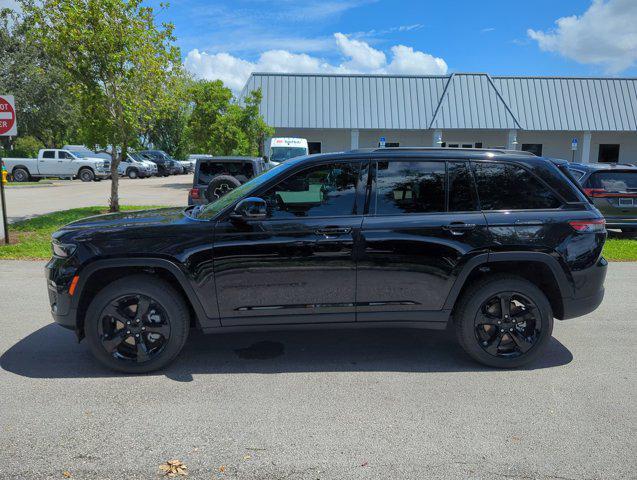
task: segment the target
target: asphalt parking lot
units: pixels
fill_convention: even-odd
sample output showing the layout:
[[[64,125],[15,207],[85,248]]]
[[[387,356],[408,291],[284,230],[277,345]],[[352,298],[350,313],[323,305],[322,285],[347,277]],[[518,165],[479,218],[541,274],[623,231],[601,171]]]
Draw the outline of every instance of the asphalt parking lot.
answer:
[[[10,222],[33,216],[60,210],[98,205],[107,205],[110,195],[111,181],[107,180],[99,182],[82,182],[78,180],[69,180],[34,186],[11,186],[5,190],[9,223]],[[145,179],[136,179],[120,178],[120,205],[139,205],[186,206],[188,190],[192,185],[193,178],[191,174],[164,177],[153,177]]]
[[[471,362],[446,332],[391,330],[231,334],[208,337],[193,334],[180,358],[164,372],[146,376],[122,376],[103,369],[92,358],[84,344],[76,344],[73,334],[51,323],[42,271],[44,262],[0,262],[0,429],[0,479],[62,478],[65,471],[77,479],[157,478],[159,464],[176,457],[188,466],[189,478],[294,479],[432,478],[595,479],[635,478],[637,467],[637,352],[632,334],[635,324],[637,264],[610,264],[605,302],[596,312],[580,319],[557,323],[547,355],[529,368],[516,371],[494,371]]]

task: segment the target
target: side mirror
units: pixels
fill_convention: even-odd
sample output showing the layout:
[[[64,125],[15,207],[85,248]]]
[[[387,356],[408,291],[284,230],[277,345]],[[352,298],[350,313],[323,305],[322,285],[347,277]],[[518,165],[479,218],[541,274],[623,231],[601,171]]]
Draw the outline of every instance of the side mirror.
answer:
[[[230,216],[231,220],[239,221],[252,220],[261,220],[267,218],[267,205],[266,201],[258,197],[249,197],[240,201],[235,207],[233,212]]]

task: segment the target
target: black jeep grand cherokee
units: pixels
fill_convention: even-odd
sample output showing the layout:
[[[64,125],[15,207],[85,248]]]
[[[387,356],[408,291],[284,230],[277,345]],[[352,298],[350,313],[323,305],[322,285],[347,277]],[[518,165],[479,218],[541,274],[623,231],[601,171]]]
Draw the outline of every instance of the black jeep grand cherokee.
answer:
[[[606,235],[603,218],[576,185],[550,160],[519,153],[495,150],[386,149],[300,157],[259,175],[209,205],[97,216],[69,224],[53,235],[53,256],[46,269],[53,319],[86,338],[93,353],[105,365],[125,372],[148,372],[169,364],[182,348],[192,326],[211,333],[251,329],[348,326],[387,326],[443,329],[452,324],[462,348],[477,361],[496,367],[518,367],[542,355],[552,334],[553,318],[568,319],[589,313],[601,303],[607,263],[601,254]]]

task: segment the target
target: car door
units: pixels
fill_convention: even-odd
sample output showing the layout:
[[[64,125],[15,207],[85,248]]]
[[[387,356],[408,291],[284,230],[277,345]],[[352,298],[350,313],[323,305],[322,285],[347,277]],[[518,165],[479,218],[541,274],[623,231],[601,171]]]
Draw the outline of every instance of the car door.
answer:
[[[364,217],[361,233],[362,244],[357,277],[357,321],[422,320],[429,318],[423,312],[442,310],[446,299],[462,267],[472,256],[485,253],[488,239],[485,217],[478,209],[475,186],[468,162],[439,159],[396,158],[374,162],[371,167],[373,177],[369,214]]]
[[[364,188],[367,177],[362,176],[360,161],[329,161],[302,167],[256,193],[268,203],[268,217],[264,220],[248,220],[238,221],[227,218],[220,219],[215,227],[214,261],[216,288],[222,326],[259,324],[338,322],[355,322],[356,263],[354,256],[354,247],[362,222],[362,211],[360,203],[360,188]]]
[[[58,168],[58,160],[57,155],[55,150],[44,150],[38,160],[38,173],[42,175],[56,175]]]
[[[78,163],[75,157],[69,152],[62,150],[58,152],[57,171],[59,175],[76,175],[79,169]]]

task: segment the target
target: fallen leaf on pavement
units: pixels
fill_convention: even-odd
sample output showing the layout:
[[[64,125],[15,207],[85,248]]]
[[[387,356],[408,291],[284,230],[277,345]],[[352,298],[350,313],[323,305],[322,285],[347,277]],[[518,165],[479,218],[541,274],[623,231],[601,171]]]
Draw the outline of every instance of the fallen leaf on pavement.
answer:
[[[64,478],[71,478],[72,476],[72,474],[68,471],[64,471],[62,474]]]
[[[187,476],[187,466],[179,460],[170,460],[165,463],[159,466],[159,470],[163,472],[165,476],[174,477],[178,475]]]
[[[369,466],[368,465],[368,461],[364,461],[361,465],[361,467]]]
[[[222,465],[222,466],[219,467],[219,471],[222,473],[224,473],[226,469],[226,467]]]
[[[243,459],[246,460],[248,460],[252,458],[251,455],[247,454],[245,455],[244,455]]]

